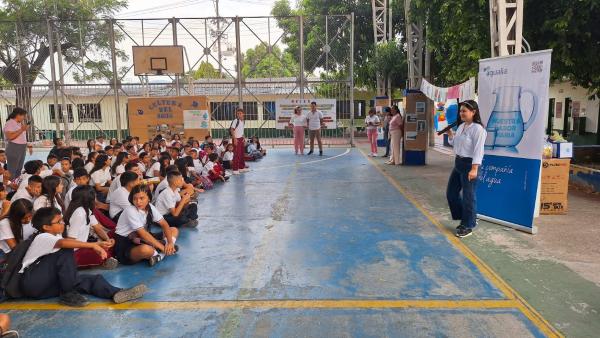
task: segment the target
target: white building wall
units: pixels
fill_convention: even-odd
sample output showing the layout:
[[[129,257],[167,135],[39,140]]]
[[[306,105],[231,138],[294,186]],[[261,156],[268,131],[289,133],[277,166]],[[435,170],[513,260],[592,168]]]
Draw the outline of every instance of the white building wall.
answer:
[[[564,125],[565,109],[565,99],[569,98],[574,102],[580,102],[580,116],[586,116],[586,132],[591,133],[596,133],[598,129],[599,109],[600,100],[590,100],[587,90],[581,87],[572,86],[569,82],[563,82],[551,84],[549,91],[549,99],[555,98],[555,108],[557,103],[560,102],[562,106],[561,118],[556,118],[557,114],[556,109],[554,114],[553,127],[554,130],[562,130]],[[571,118],[569,122],[570,129],[572,130],[573,126],[573,119]]]

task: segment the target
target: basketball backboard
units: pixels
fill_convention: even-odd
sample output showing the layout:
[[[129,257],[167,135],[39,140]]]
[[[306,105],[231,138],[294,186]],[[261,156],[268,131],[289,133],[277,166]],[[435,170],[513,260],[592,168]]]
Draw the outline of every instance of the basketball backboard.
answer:
[[[134,73],[136,76],[145,75],[180,75],[184,74],[183,46],[133,46],[133,51]]]

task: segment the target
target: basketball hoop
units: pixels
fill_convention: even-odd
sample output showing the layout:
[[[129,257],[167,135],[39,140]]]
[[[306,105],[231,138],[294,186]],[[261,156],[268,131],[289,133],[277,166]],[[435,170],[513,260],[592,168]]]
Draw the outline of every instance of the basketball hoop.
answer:
[[[184,75],[183,46],[133,46],[134,73],[136,76],[159,75]]]

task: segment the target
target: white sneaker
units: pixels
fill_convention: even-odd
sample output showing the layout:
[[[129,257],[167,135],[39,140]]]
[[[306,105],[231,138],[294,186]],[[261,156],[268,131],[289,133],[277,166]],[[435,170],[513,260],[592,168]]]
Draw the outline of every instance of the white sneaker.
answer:
[[[378,156],[375,152],[374,154],[373,152],[372,157],[377,157]]]
[[[239,175],[240,173],[240,171],[236,170],[235,170],[231,173],[234,175]]]

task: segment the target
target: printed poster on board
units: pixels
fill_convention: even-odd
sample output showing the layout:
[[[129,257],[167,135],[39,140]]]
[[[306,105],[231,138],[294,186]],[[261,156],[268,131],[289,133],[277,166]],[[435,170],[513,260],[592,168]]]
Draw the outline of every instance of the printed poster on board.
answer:
[[[323,114],[324,122],[327,129],[337,129],[336,108],[336,99],[278,99],[276,102],[276,129],[286,129],[291,118],[294,113],[294,109],[296,106],[300,106],[304,115],[308,114],[310,112],[311,104],[313,101],[317,103],[317,110],[320,110]]]
[[[484,159],[479,171],[479,180],[477,188],[477,210],[482,218],[532,233],[537,232],[532,221],[539,211],[540,172],[548,108],[548,94],[550,75],[551,50],[480,60],[479,73],[478,101],[482,120],[487,132]]]

